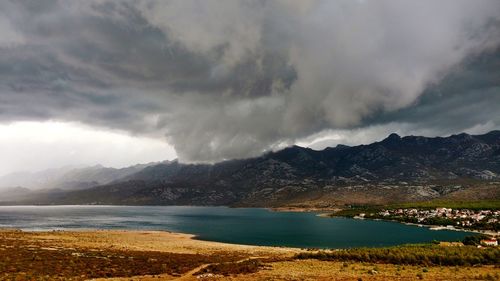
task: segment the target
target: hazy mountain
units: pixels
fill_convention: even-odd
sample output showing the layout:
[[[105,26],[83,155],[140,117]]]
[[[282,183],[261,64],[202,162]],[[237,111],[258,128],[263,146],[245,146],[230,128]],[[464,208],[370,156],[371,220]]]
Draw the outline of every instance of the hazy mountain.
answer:
[[[32,190],[51,189],[62,189],[71,190],[88,188],[99,185],[107,184],[135,173],[150,165],[159,164],[157,163],[152,163],[148,164],[141,164],[123,168],[111,168],[98,165],[87,167],[66,167],[35,172],[19,172],[13,173],[0,177],[0,190],[4,190],[7,188],[21,186]]]
[[[257,158],[227,161],[211,165],[205,164],[184,164],[174,161],[146,167],[113,183],[75,192],[64,192],[38,199],[37,203],[147,204],[243,205],[252,206],[311,205],[331,205],[347,203],[379,203],[397,201],[427,200],[439,197],[461,199],[500,198],[500,131],[493,131],[487,134],[474,136],[466,134],[432,138],[413,136],[401,137],[393,133],[384,140],[370,144],[350,147],[341,145],[319,151],[296,146],[269,153]]]
[[[77,169],[77,167],[68,167],[70,166],[53,169],[49,169],[41,171],[33,172],[16,172],[5,175],[0,177],[0,190],[13,187],[20,186],[27,188],[34,189],[39,189],[46,188],[50,183],[55,181],[63,175],[68,172],[74,169]]]
[[[0,196],[1,200],[0,201],[17,201],[26,199],[26,195],[27,196],[33,192],[29,189],[21,187],[12,187],[8,188],[5,188],[1,190],[0,191]]]

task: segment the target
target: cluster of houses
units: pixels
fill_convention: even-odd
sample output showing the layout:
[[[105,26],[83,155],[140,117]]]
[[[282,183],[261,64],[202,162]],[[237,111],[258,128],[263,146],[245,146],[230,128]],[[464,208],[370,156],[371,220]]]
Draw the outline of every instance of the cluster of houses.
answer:
[[[478,210],[462,209],[442,208],[428,209],[406,208],[402,208],[398,209],[391,209],[383,210],[377,213],[372,213],[368,214],[362,213],[354,218],[364,218],[387,219],[424,224],[436,224],[444,221],[450,223],[444,228],[449,228],[453,229],[454,226],[466,228],[485,228],[485,226],[492,226],[494,225],[497,230],[500,223],[500,210]],[[484,246],[498,246],[498,242],[497,239],[493,237],[489,239],[484,239],[480,241],[480,244]]]
[[[500,221],[500,210],[476,210],[462,209],[442,208],[438,208],[430,210],[411,208],[409,209],[405,209],[383,210],[377,214],[384,217],[393,216],[400,216],[416,218],[418,222],[424,222],[431,218],[446,218],[455,221],[455,225],[466,227],[472,226],[477,223],[483,221],[490,224],[496,223]]]
[[[407,208],[401,209],[395,209],[383,210],[375,214],[359,214],[359,218],[372,218],[393,219],[424,224],[433,224],[432,221],[440,220],[444,219],[449,222],[449,225],[466,228],[475,228],[481,224],[483,229],[486,224],[491,226],[500,224],[500,210],[479,210],[461,209],[443,208],[427,209]]]

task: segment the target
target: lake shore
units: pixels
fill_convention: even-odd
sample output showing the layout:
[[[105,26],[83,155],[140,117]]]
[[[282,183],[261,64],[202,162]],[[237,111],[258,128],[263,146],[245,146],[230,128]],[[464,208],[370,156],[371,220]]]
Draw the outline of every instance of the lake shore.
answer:
[[[374,218],[376,219],[368,218],[362,218],[355,216],[354,215],[353,219],[367,220],[380,221],[394,222],[412,226],[423,227],[429,228],[431,230],[445,230],[463,232],[474,233],[479,234],[483,234],[495,237],[496,236],[500,236],[500,232],[491,231],[491,230],[468,229],[462,228],[458,228],[454,226],[431,225],[425,224],[420,224],[414,223],[395,220]],[[328,218],[335,217],[331,215],[333,214],[320,214],[317,216],[322,217]],[[351,217],[346,217],[349,218]]]
[[[33,277],[42,277],[46,280],[133,280],[339,280],[406,280],[414,280],[422,271],[422,266],[405,266],[403,271],[398,265],[386,264],[347,263],[343,262],[293,259],[296,254],[312,251],[294,248],[239,245],[197,240],[194,235],[161,231],[97,230],[30,232],[10,229],[0,229],[0,280],[6,279],[29,280]],[[500,269],[490,266],[474,267],[428,267],[424,274],[433,280],[468,280],[483,276],[500,274]]]
[[[489,230],[472,229],[458,228],[454,226],[450,227],[445,226],[433,225],[420,224],[398,221],[399,220],[377,219],[361,218],[356,216],[352,217],[344,216],[337,216],[342,217],[357,219],[364,219],[378,221],[382,221],[395,222],[407,225],[422,227],[428,228],[432,230],[447,230],[473,233],[490,235],[491,236],[500,236],[500,232],[497,232]],[[269,210],[280,212],[316,212],[318,217],[329,218],[336,217],[335,213],[344,210],[340,208],[316,208],[294,207],[277,207],[275,208],[269,208]]]

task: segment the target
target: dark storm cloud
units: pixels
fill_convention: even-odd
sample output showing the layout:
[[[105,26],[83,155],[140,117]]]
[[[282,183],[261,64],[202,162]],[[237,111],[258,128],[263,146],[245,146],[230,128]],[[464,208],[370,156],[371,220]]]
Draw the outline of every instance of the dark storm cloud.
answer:
[[[135,134],[166,136],[183,161],[213,161],[230,158],[251,156],[328,129],[361,129],[379,125],[404,123],[407,128],[447,133],[487,124],[495,129],[500,123],[499,113],[494,107],[499,98],[498,61],[500,6],[499,1],[315,1],[311,0],[285,1],[208,0],[202,1],[58,1],[39,0],[35,1],[4,1],[0,3],[0,117],[3,121],[52,119],[83,122],[104,127],[124,129]]]
[[[483,124],[493,124],[490,129],[497,128],[500,123],[500,113],[498,113],[498,106],[500,102],[500,48],[470,57],[452,70],[437,84],[428,87],[413,105],[399,110],[375,116],[365,121],[368,124],[382,124],[390,122],[403,122],[413,124],[415,129],[430,129],[443,135],[459,132]]]

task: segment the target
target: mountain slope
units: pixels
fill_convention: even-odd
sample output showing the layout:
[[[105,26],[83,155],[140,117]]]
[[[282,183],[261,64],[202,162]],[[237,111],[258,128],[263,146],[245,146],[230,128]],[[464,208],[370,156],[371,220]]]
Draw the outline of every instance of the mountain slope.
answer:
[[[484,135],[475,136],[464,134],[432,138],[413,136],[401,137],[393,133],[384,140],[370,144],[351,147],[341,145],[319,151],[295,146],[250,159],[227,161],[211,165],[205,164],[183,164],[175,161],[147,167],[116,182],[82,191],[63,193],[38,202],[63,203],[133,204],[168,204],[275,206],[306,203],[329,205],[348,203],[378,203],[386,201],[416,201],[449,196],[454,193],[471,194],[462,190],[476,187],[485,189],[482,196],[499,198],[500,150],[500,131],[494,131]]]

